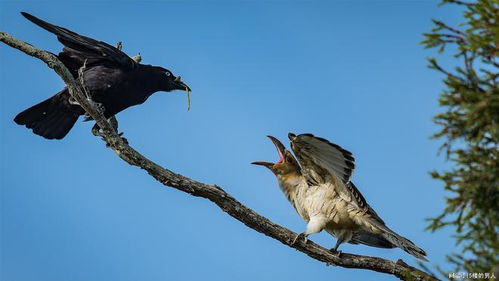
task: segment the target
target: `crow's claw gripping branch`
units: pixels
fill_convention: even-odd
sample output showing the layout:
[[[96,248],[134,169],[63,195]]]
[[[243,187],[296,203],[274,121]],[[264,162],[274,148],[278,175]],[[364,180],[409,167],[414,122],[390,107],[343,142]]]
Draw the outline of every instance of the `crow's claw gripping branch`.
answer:
[[[105,142],[104,134],[105,136],[105,134],[98,125],[99,124],[95,124],[92,128],[92,132],[94,136],[96,136],[101,137]],[[107,120],[113,129],[117,132],[118,132],[118,122],[114,115]],[[129,144],[127,139],[123,137],[124,132],[117,133],[121,138],[127,145]],[[109,144],[106,144],[107,147],[109,147]]]

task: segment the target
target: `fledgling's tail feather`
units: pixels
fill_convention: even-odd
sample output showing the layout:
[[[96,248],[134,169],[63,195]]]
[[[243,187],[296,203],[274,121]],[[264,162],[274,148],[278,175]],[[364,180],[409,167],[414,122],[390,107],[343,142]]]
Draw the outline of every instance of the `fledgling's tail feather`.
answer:
[[[50,98],[23,111],[17,115],[14,119],[15,122],[20,125],[24,125],[28,128],[32,129],[34,133],[48,139],[63,139],[71,129],[77,120],[79,116],[78,112],[75,112],[71,105],[66,101],[65,96],[68,90],[64,89],[64,90]]]
[[[353,236],[349,243],[356,244],[362,244],[374,247],[383,248],[391,248],[398,247],[392,243],[385,238],[382,234],[376,234],[371,232],[363,231],[365,230],[360,230],[353,233]]]
[[[382,235],[389,241],[395,245],[397,247],[414,256],[415,257],[424,261],[428,261],[426,257],[426,252],[422,249],[415,245],[413,242],[406,238],[399,235],[390,229],[388,227],[384,226],[383,233]]]
[[[427,255],[425,251],[417,246],[410,240],[399,235],[389,228],[382,222],[376,219],[369,220],[371,226],[373,226],[382,232],[376,235],[380,235],[395,247],[401,248],[401,249],[417,258],[427,262],[426,255]]]

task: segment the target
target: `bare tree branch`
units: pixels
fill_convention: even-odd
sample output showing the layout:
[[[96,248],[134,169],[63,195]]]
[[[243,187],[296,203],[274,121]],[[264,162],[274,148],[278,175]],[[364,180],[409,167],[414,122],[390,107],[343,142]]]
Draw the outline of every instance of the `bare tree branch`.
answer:
[[[291,246],[291,243],[297,234],[288,229],[276,224],[245,206],[218,186],[198,182],[164,168],[145,157],[125,143],[106,119],[95,103],[86,98],[82,85],[77,82],[63,64],[59,61],[57,57],[49,52],[38,49],[22,41],[16,39],[4,32],[0,32],[0,41],[31,56],[35,57],[43,61],[59,75],[66,84],[72,96],[96,122],[102,131],[104,139],[119,157],[129,164],[141,168],[162,184],[182,191],[197,197],[202,197],[211,201],[224,211],[247,226],[288,246],[296,249],[317,260],[329,265],[333,265],[348,268],[364,269],[393,275],[402,280],[438,280],[436,277],[408,265],[401,260],[395,262],[381,258],[342,253],[339,257],[328,250],[310,241],[306,243],[300,241]]]

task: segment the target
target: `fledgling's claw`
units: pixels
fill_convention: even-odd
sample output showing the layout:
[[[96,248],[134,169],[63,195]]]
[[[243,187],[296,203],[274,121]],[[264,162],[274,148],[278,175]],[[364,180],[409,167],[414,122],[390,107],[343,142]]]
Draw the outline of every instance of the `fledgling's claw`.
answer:
[[[337,248],[333,248],[329,250],[331,251],[330,252],[336,256],[338,258],[340,258],[340,256],[342,253],[343,252],[336,249]]]
[[[306,237],[309,236],[304,233],[299,233],[294,239],[291,244],[292,246],[295,245],[299,238],[302,237],[304,238],[303,242],[306,243],[308,242],[308,238]]]

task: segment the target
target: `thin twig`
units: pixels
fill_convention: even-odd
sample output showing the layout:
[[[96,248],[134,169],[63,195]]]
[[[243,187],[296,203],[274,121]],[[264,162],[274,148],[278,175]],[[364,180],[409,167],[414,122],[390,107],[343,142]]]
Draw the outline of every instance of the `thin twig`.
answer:
[[[467,2],[456,0],[446,0],[446,2],[453,3],[466,6],[470,7],[475,5],[475,3]]]

